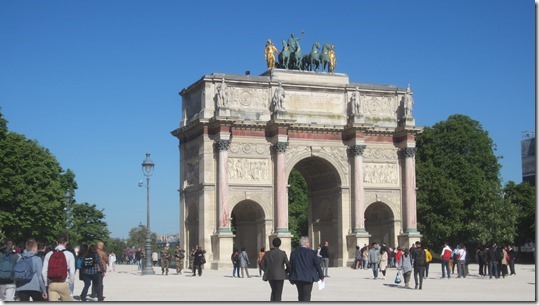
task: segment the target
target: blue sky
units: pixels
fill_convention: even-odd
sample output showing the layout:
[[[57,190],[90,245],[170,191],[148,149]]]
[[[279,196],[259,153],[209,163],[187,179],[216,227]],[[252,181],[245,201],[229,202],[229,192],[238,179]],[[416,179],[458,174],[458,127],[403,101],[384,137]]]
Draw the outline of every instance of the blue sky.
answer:
[[[49,1],[5,0],[0,3],[0,106],[10,130],[36,140],[51,151],[63,167],[74,170],[79,188],[76,192],[76,202],[90,202],[103,209],[113,237],[127,237],[130,229],[146,221],[146,189],[136,184],[144,178],[140,165],[148,151],[156,165],[151,181],[151,229],[158,234],[173,234],[179,231],[179,164],[178,141],[169,133],[180,125],[181,99],[177,93],[206,74],[217,73],[242,74],[248,69],[255,76],[266,70],[263,51],[266,40],[271,38],[280,50],[280,41],[303,29],[302,48],[308,50],[315,41],[334,43],[337,56],[336,73],[347,73],[352,82],[395,85],[404,88],[410,83],[415,98],[414,115],[418,126],[431,126],[453,114],[464,114],[480,122],[497,146],[496,155],[503,157],[501,173],[503,181],[521,182],[520,138],[523,131],[535,131],[535,2],[520,0],[396,1],[303,1],[292,7],[288,1],[209,1],[139,0]]]

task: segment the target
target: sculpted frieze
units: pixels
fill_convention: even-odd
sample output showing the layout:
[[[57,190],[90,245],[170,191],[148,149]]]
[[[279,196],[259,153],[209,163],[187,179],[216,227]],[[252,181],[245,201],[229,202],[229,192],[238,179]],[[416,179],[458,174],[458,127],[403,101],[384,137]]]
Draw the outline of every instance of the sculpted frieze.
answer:
[[[362,95],[362,104],[364,105],[364,109],[365,115],[373,116],[388,117],[396,117],[396,112],[398,107],[396,98],[392,96],[366,95]]]
[[[399,183],[398,174],[398,164],[364,163],[364,172],[363,170],[364,178],[364,182],[370,184],[380,184],[395,185]]]
[[[345,109],[345,96],[341,94],[335,94],[315,92],[287,92],[287,111],[294,111],[319,112],[327,113],[342,114]]]
[[[348,161],[346,151],[346,147],[322,147],[321,150],[327,153],[341,164],[341,167],[345,173],[348,173]]]
[[[199,181],[199,164],[198,159],[194,159],[192,160],[188,160],[187,163],[186,177],[187,185],[193,185],[198,183]]]
[[[396,148],[378,148],[366,147],[363,153],[364,160],[365,159],[372,159],[381,160],[379,159],[388,160],[397,160],[398,158],[398,149]]]
[[[228,172],[229,182],[270,182],[269,163],[269,159],[258,159],[236,158],[228,158]]]
[[[266,109],[269,107],[268,100],[269,102],[268,89],[243,88],[233,87],[229,87],[228,91],[230,95],[230,99],[228,107],[233,109],[249,107],[251,109]]]
[[[270,153],[270,148],[269,144],[261,144],[245,143],[241,143],[231,142],[229,150],[231,154],[246,155],[269,155]]]

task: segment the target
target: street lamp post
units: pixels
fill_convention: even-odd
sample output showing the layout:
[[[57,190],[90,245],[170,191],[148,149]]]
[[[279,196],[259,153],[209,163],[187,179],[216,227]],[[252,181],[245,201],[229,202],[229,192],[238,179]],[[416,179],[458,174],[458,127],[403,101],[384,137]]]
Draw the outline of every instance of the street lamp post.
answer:
[[[154,164],[150,157],[150,153],[146,153],[146,157],[142,164],[143,173],[146,177],[147,195],[147,225],[146,248],[146,266],[142,271],[142,275],[148,275],[155,274],[155,271],[153,270],[151,256],[151,244],[150,221],[150,177],[152,174],[154,168]]]
[[[71,191],[68,189],[65,194],[64,196],[65,204],[64,210],[65,214],[66,225],[66,229],[68,229],[70,222],[69,216],[72,200],[73,202],[73,197],[74,197]]]

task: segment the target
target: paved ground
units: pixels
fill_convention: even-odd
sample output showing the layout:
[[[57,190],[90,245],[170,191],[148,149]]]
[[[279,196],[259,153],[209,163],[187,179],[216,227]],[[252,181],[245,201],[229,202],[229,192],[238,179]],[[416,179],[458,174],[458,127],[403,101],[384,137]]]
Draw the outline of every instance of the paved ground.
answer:
[[[470,275],[464,279],[453,277],[449,280],[441,278],[440,264],[431,264],[429,276],[423,283],[423,290],[405,289],[402,282],[399,286],[394,283],[396,269],[389,269],[385,280],[372,280],[372,270],[354,270],[350,268],[329,268],[330,277],[326,279],[326,289],[318,290],[316,282],[313,288],[312,301],[407,301],[536,301],[536,276],[535,265],[516,265],[517,275],[498,279],[481,278],[477,275],[477,265],[470,265]],[[141,276],[135,265],[119,265],[115,272],[108,273],[104,281],[106,301],[142,301],[146,302],[161,301],[269,301],[270,289],[269,284],[260,278],[256,269],[250,269],[251,278],[231,278],[231,270],[216,271],[205,269],[202,276],[192,277],[190,271],[178,276],[172,270],[168,276],[161,275],[160,268],[154,268],[156,275]],[[297,301],[297,292],[295,287],[286,280],[283,295],[283,301]],[[77,280],[75,284],[75,295],[79,295],[84,282]]]

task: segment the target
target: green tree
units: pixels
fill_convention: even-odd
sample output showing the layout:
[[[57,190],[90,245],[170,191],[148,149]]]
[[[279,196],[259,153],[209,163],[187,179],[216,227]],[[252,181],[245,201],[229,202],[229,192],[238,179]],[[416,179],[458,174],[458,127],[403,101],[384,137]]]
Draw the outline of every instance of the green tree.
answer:
[[[307,184],[304,178],[297,170],[293,169],[289,177],[288,183],[290,186],[288,190],[289,218],[289,230],[292,235],[292,247],[298,247],[301,236],[308,236],[308,207],[307,188]]]
[[[517,185],[513,181],[509,181],[505,186],[503,191],[504,195],[504,203],[515,206],[518,211],[517,220],[517,225],[516,229],[518,233],[515,241],[517,245],[521,245],[529,241],[535,241],[536,231],[536,192],[535,187],[526,182],[523,182]]]
[[[67,221],[65,212],[66,204],[64,197],[66,190],[62,184],[67,180],[62,178],[62,170],[56,159],[47,149],[40,146],[36,141],[27,139],[22,135],[9,131],[0,142],[0,193],[0,229],[4,230],[7,236],[19,241],[31,236],[45,239],[51,242],[55,240],[56,236],[65,230]]]
[[[418,190],[417,201],[418,229],[422,232],[424,241],[436,247],[444,242],[483,243],[494,240],[499,242],[512,240],[515,234],[516,211],[510,206],[502,204],[501,185],[499,175],[500,165],[494,153],[496,148],[488,133],[483,130],[480,123],[464,115],[450,115],[447,120],[435,124],[432,128],[426,127],[423,132],[417,137],[416,172]]]
[[[92,245],[96,245],[98,241],[109,243],[110,232],[107,227],[107,223],[104,221],[105,217],[103,210],[98,210],[95,204],[83,203],[80,204],[76,203],[71,206],[70,221],[68,228],[70,241],[72,245],[80,245],[85,244]]]
[[[141,224],[139,226],[132,228],[129,232],[129,236],[127,242],[129,247],[134,247],[135,249],[140,247],[144,249],[145,249],[147,232],[147,227]],[[150,237],[151,239],[152,249],[157,249],[156,242],[157,244],[157,237],[156,233],[152,232],[151,231]]]

